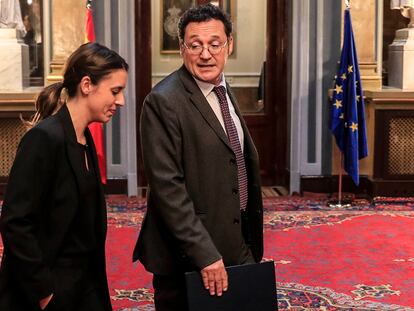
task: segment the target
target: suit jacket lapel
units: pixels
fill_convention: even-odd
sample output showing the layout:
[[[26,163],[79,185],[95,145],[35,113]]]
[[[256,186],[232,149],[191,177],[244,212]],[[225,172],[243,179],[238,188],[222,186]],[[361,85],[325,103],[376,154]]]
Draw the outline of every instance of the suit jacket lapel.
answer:
[[[235,96],[231,89],[230,85],[227,82],[226,84],[226,89],[235,110],[238,117],[239,117],[245,136],[248,131],[247,132],[247,127],[243,118],[240,110]]]
[[[61,122],[65,133],[65,142],[67,154],[73,172],[76,178],[79,194],[83,188],[85,179],[81,176],[81,168],[83,167],[84,163],[83,164],[84,159],[79,151],[79,147],[77,141],[76,134],[73,125],[71,117],[69,111],[64,104],[57,114],[57,116]]]
[[[103,225],[99,228],[102,230],[104,240],[105,240],[107,224],[106,208],[106,204],[104,196],[103,186],[102,186],[99,166],[95,147],[92,136],[88,128],[85,131],[85,135],[87,143],[90,147],[92,160],[92,164],[96,173],[97,182],[98,186],[99,214],[100,218],[104,221],[99,222]]]
[[[215,132],[220,139],[227,145],[230,150],[232,150],[228,138],[219,121],[210,106],[206,99],[197,85],[193,78],[183,65],[178,72],[182,82],[187,91],[191,94],[190,99],[192,103],[199,111],[203,117],[210,126]]]

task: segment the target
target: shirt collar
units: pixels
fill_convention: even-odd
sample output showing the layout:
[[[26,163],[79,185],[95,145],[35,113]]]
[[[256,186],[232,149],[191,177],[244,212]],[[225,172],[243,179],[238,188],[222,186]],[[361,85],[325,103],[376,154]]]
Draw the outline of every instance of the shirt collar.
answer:
[[[204,96],[207,97],[213,90],[213,89],[216,85],[206,82],[200,80],[194,77],[193,77],[195,81],[199,87]],[[221,81],[219,84],[219,86],[224,86],[226,89],[226,85],[224,73],[222,73],[222,76]]]

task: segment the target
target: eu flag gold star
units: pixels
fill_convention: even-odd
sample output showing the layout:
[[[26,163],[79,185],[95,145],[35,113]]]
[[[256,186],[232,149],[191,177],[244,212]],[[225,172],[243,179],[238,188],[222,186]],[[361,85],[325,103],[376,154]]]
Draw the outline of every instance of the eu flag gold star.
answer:
[[[352,132],[354,132],[358,130],[358,124],[353,122],[352,123],[350,127],[352,130]]]
[[[357,95],[356,98],[356,99],[358,103],[360,99],[360,95]]]
[[[342,107],[342,101],[340,100],[336,100],[334,106],[337,108],[335,109],[340,109],[338,108]]]
[[[347,78],[345,73],[343,73],[341,77],[343,79],[341,80],[346,80],[346,78]]]
[[[349,65],[351,66],[348,66],[348,73],[352,73],[353,71],[353,65]]]
[[[340,119],[344,119],[344,113],[341,113],[339,117]]]
[[[343,86],[336,85],[335,92],[338,94],[342,92],[343,92],[342,87]]]

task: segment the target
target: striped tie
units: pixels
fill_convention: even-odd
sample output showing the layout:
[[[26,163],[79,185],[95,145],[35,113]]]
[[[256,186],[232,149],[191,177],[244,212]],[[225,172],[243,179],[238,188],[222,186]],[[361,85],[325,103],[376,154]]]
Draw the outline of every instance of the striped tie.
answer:
[[[243,153],[242,152],[240,143],[235,125],[231,117],[226,97],[226,88],[223,86],[218,86],[213,88],[218,98],[227,134],[229,141],[234,153],[235,153],[238,172],[238,177],[240,205],[241,210],[245,210],[247,203],[248,196],[247,185],[248,185],[246,169]]]

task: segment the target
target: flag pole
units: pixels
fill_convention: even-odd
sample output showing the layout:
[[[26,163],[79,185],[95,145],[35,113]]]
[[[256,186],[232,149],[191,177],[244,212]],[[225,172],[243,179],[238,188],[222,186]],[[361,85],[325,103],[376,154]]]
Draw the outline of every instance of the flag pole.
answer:
[[[338,198],[338,205],[341,206],[342,200],[342,186],[343,168],[343,156],[342,152],[340,152],[340,156],[339,177],[339,181]]]
[[[343,154],[341,150],[339,150],[340,155],[339,164],[340,162],[339,169],[338,190],[338,196],[337,207],[342,207],[342,188],[343,170]],[[350,0],[345,0],[346,9],[349,10],[350,8]]]
[[[338,180],[338,196],[335,200],[335,197],[327,202],[329,207],[332,208],[348,208],[352,206],[352,200],[344,199],[343,198],[343,194],[342,190],[343,186],[343,178],[344,166],[343,168],[344,162],[344,157],[342,151],[338,148],[340,155],[339,161],[340,163],[339,167]]]

